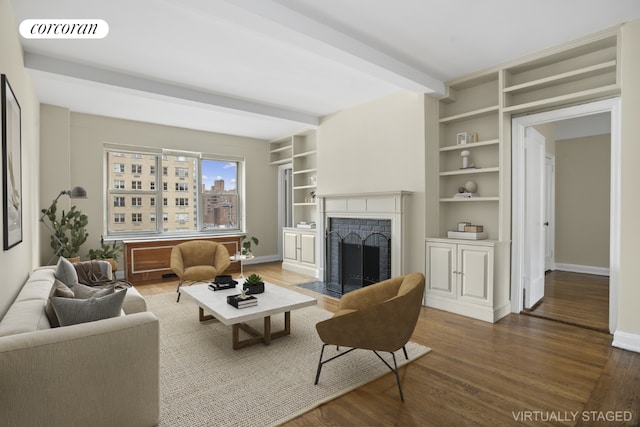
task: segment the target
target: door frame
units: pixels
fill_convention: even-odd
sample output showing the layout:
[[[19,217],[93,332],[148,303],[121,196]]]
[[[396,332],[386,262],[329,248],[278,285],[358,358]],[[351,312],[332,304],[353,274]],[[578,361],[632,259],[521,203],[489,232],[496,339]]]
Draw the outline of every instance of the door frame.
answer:
[[[610,248],[609,311],[609,330],[613,333],[617,329],[619,281],[620,247],[620,227],[621,201],[620,188],[621,140],[621,99],[619,97],[523,116],[512,119],[512,243],[511,298],[512,312],[517,313],[523,311],[523,281],[525,244],[524,233],[525,204],[524,189],[524,174],[525,170],[524,151],[524,136],[526,127],[568,119],[602,113],[610,113],[611,125],[611,172],[610,195]]]
[[[552,254],[549,262],[548,262],[545,254],[545,269],[553,271],[555,268],[555,154],[547,153],[545,155],[545,189],[549,190],[546,195],[545,206],[545,213],[548,214],[546,220],[549,223],[546,232],[546,248],[551,247]],[[546,167],[550,164],[551,166],[551,174],[547,173]]]

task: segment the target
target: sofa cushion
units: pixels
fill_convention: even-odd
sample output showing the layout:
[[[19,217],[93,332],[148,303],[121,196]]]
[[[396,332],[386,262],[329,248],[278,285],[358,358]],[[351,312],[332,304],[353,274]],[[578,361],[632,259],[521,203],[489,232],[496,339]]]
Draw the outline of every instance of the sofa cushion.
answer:
[[[66,285],[71,288],[78,283],[78,277],[77,273],[73,264],[64,257],[60,257],[58,263],[56,267],[55,277]]]
[[[112,294],[116,291],[113,285],[111,285],[104,287],[92,287],[78,283],[73,286],[72,291],[74,295],[73,297],[77,299],[99,298],[100,297]]]
[[[51,297],[51,303],[60,322],[60,326],[66,326],[100,320],[120,316],[123,302],[127,289],[108,295],[96,298],[82,299],[55,297]]]
[[[51,328],[60,327],[59,321],[51,304],[51,297],[55,297],[74,298],[74,292],[62,282],[56,279],[51,289],[50,296],[47,301],[45,307],[45,312],[49,321]]]

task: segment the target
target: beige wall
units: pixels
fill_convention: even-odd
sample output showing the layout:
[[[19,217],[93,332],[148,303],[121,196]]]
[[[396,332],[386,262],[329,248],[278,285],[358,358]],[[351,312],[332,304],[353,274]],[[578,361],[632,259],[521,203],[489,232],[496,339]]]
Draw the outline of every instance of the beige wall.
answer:
[[[0,0],[0,72],[6,74],[21,108],[22,174],[22,211],[23,239],[21,243],[6,251],[0,251],[0,270],[2,277],[0,285],[0,319],[12,302],[37,261],[38,248],[34,243],[34,233],[39,216],[37,207],[38,185],[39,132],[39,104],[31,81],[24,68],[22,50],[15,21],[9,0]],[[0,208],[0,217],[4,214]]]
[[[640,180],[640,168],[637,163],[640,158],[640,145],[637,140],[640,133],[640,54],[640,20],[636,20],[624,25],[622,32],[622,60],[620,64],[621,71],[622,89],[621,172],[621,210],[620,227],[621,231],[619,277],[620,282],[619,297],[618,330],[623,332],[640,336],[640,268],[638,242],[638,218],[640,218],[640,197],[638,197],[638,184]]]
[[[104,144],[108,143],[191,151],[245,157],[246,214],[247,232],[260,238],[260,244],[254,252],[258,256],[276,256],[277,250],[277,169],[268,165],[268,143],[260,140],[198,131],[85,114],[69,113],[64,108],[42,105],[43,122],[41,132],[42,144],[56,161],[50,162],[44,154],[40,172],[47,177],[48,192],[55,197],[60,190],[79,185],[87,189],[88,199],[75,199],[73,203],[89,217],[89,238],[81,249],[81,256],[86,257],[89,249],[98,247],[100,237],[104,232],[105,195],[104,190]],[[47,235],[43,235],[43,251],[40,258],[46,262],[51,256]],[[42,201],[48,205],[52,197],[47,196]],[[67,169],[65,155],[69,164]]]
[[[410,271],[424,271],[425,203],[424,196],[425,168],[425,103],[423,95],[400,92],[323,118],[317,133],[318,143],[318,195],[394,191],[402,190],[415,192],[410,198],[411,208],[407,215],[411,238],[408,243],[409,255],[408,263]]]
[[[555,232],[555,262],[559,263],[595,267],[609,268],[610,222],[610,134],[556,141]]]

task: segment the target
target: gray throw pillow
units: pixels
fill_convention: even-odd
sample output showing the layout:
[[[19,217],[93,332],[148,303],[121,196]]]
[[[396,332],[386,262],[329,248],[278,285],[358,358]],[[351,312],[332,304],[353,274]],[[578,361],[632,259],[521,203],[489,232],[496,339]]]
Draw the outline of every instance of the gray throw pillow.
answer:
[[[64,257],[60,257],[56,267],[55,277],[66,285],[71,288],[79,282],[77,273],[73,264]]]
[[[106,287],[92,287],[78,283],[73,286],[72,290],[74,294],[74,298],[79,299],[98,298],[106,295],[113,294],[115,290],[113,285]]]
[[[125,289],[103,297],[83,299],[51,297],[51,303],[59,320],[61,326],[66,326],[94,321],[120,316],[126,291]]]
[[[45,308],[45,313],[47,317],[52,328],[59,327],[60,325],[59,321],[51,304],[51,297],[74,298],[74,292],[62,282],[56,279],[50,293],[50,297],[47,301]]]

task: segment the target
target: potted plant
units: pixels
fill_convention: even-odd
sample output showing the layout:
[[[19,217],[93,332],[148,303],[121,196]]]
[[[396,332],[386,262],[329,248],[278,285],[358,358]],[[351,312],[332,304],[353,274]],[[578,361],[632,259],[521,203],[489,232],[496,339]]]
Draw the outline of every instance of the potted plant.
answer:
[[[118,258],[122,250],[121,246],[115,241],[109,243],[105,243],[103,236],[101,236],[100,245],[101,245],[100,249],[93,249],[89,250],[89,256],[91,260],[96,259],[108,261],[112,266],[112,271],[115,272],[118,267]]]
[[[259,240],[254,236],[250,237],[246,235],[241,238],[242,251],[242,255],[246,255],[248,257],[252,255],[252,244],[253,244],[257,246],[259,244]]]
[[[79,253],[80,247],[86,240],[88,236],[86,229],[88,222],[88,216],[80,212],[74,204],[66,214],[64,210],[61,213],[61,218],[57,220],[57,200],[55,200],[48,209],[42,209],[41,213],[45,215],[49,220],[54,231],[50,243],[55,253],[68,259],[73,262],[79,260]]]
[[[264,292],[264,282],[262,278],[257,274],[253,273],[246,278],[244,282],[243,287],[247,294],[258,294]]]

